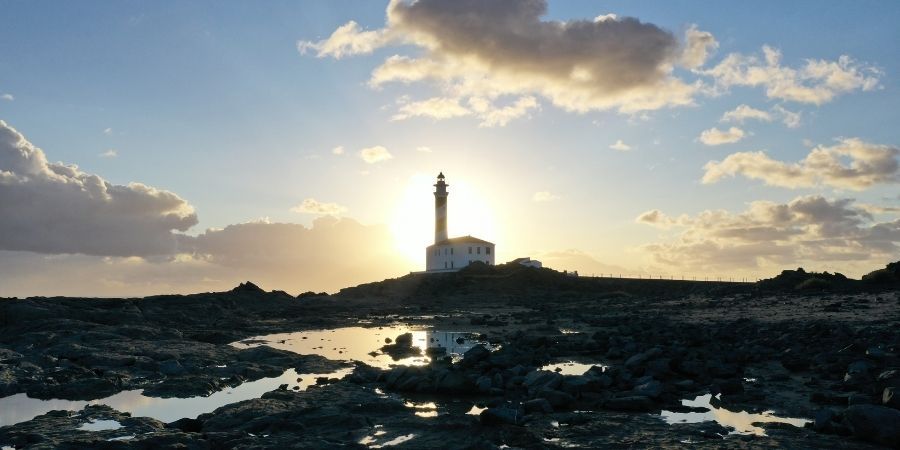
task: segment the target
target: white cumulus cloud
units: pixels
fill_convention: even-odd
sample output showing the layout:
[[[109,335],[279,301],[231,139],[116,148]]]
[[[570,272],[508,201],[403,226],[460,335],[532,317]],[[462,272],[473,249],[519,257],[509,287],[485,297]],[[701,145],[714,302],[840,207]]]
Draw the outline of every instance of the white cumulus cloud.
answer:
[[[780,50],[765,45],[762,50],[762,59],[757,55],[730,54],[714,67],[701,73],[714,78],[717,87],[724,90],[734,86],[753,86],[763,87],[769,98],[819,105],[832,101],[836,96],[858,90],[869,91],[879,88],[882,71],[874,66],[859,63],[845,54],[834,61],[819,59],[808,59],[798,68],[781,65],[782,55]]]
[[[787,203],[755,201],[743,212],[733,213],[723,210],[706,210],[694,216],[683,215],[673,219],[658,210],[647,211],[637,218],[638,222],[662,228],[678,227],[682,231],[673,239],[643,246],[643,250],[651,254],[657,263],[680,267],[686,270],[720,273],[721,268],[740,269],[763,267],[781,268],[798,264],[836,262],[845,267],[851,262],[859,262],[870,269],[895,258],[900,246],[900,219],[889,222],[876,222],[870,213],[851,199],[830,199],[817,195],[798,197]]]
[[[748,152],[740,152],[729,155],[722,161],[711,161],[704,166],[703,183],[708,184],[717,182],[724,178],[741,175],[750,179],[760,180],[769,185],[790,188],[814,187],[822,185],[840,189],[863,190],[874,185],[896,183],[900,180],[900,164],[898,160],[900,149],[894,147],[869,143],[857,138],[845,138],[839,140],[837,144],[832,146],[817,146],[801,161],[792,163],[776,160],[762,151]]]
[[[618,139],[615,143],[610,145],[609,148],[619,151],[627,151],[631,150],[631,146],[627,145],[622,141],[624,140]]]
[[[582,113],[597,110],[616,110],[627,113],[691,104],[701,85],[684,81],[672,74],[676,64],[695,69],[703,64],[717,44],[712,34],[691,27],[682,41],[669,31],[634,18],[608,14],[593,20],[541,20],[547,13],[546,1],[419,0],[415,2],[392,1],[387,8],[387,25],[382,29],[364,32],[353,20],[340,27],[328,38],[318,41],[302,41],[297,45],[301,52],[315,52],[316,56],[339,58],[355,54],[367,54],[382,46],[411,46],[419,49],[411,54],[391,56],[373,71],[369,84],[377,89],[387,83],[429,83],[441,90],[440,102],[430,99],[402,105],[394,119],[422,116],[438,118],[458,117],[471,114],[480,118],[482,126],[501,126],[537,107],[537,98],[543,98],[564,110]],[[510,106],[496,106],[503,98]],[[479,110],[473,99],[486,108]]]
[[[113,184],[96,175],[83,172],[76,166],[49,162],[44,152],[30,142],[19,132],[0,120],[0,250],[27,251],[43,253],[76,253],[110,256],[133,256],[168,255],[177,252],[177,232],[184,232],[198,222],[192,206],[174,193],[138,183],[119,185]]]
[[[373,164],[383,162],[392,159],[393,155],[383,146],[374,146],[372,147],[364,148],[359,152],[359,156],[368,164]]]
[[[703,131],[699,137],[699,140],[704,144],[710,146],[714,146],[726,144],[735,143],[739,141],[745,137],[745,133],[742,129],[735,127],[731,127],[726,130],[720,130],[716,127]]]

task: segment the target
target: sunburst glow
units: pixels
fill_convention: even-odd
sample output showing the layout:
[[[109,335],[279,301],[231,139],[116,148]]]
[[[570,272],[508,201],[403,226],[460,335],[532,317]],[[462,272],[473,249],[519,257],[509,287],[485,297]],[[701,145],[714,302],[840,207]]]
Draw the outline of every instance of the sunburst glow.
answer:
[[[436,176],[422,173],[417,173],[410,178],[394,209],[390,225],[394,238],[396,248],[416,267],[422,267],[425,259],[425,247],[434,242],[434,205],[433,186]],[[450,195],[448,201],[448,229],[450,237],[465,235],[472,235],[493,242],[497,237],[495,221],[492,209],[484,197],[479,195],[480,187],[476,182],[448,174],[448,180]]]

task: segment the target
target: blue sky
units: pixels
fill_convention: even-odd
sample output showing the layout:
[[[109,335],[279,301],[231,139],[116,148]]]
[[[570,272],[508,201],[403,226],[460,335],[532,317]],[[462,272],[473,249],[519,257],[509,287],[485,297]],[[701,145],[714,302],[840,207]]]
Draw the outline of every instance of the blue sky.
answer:
[[[551,1],[543,20],[589,20],[606,13],[635,18],[667,30],[679,41],[692,25],[713,35],[718,44],[701,69],[713,68],[731,53],[761,57],[763,44],[781,50],[783,67],[801,68],[807,60],[836,61],[845,54],[859,67],[877,69],[877,89],[849,89],[818,105],[767,97],[763,87],[733,86],[715,95],[695,94],[691,106],[671,106],[629,114],[610,107],[580,113],[563,110],[539,92],[516,94],[534,96],[539,106],[503,126],[480,127],[478,117],[391,119],[400,104],[442,94],[439,82],[387,83],[376,89],[368,85],[372,72],[392,55],[423,56],[430,50],[412,43],[392,43],[367,53],[338,58],[298,52],[298,41],[321,42],[351,19],[367,31],[385,28],[386,4],[378,2],[11,2],[4,4],[4,26],[0,28],[0,92],[13,98],[0,101],[0,117],[55,161],[65,162],[120,186],[136,181],[175,193],[195,208],[198,224],[185,231],[189,235],[264,218],[309,226],[317,216],[290,211],[307,197],[346,208],[342,215],[368,225],[396,226],[398,208],[411,208],[397,201],[412,185],[425,187],[414,221],[430,220],[431,195],[422,175],[444,170],[451,185],[451,233],[493,233],[501,259],[575,249],[602,264],[628,269],[691,274],[710,270],[687,263],[665,264],[641,246],[680,239],[684,225],[657,227],[635,221],[644,211],[659,210],[671,218],[722,209],[738,215],[756,200],[785,204],[808,194],[884,207],[900,206],[895,182],[881,181],[855,191],[819,183],[787,189],[739,175],[704,185],[704,165],[739,152],[765,150],[772,159],[789,163],[805,158],[812,146],[834,146],[837,138],[855,137],[871,144],[897,148],[900,58],[900,3],[887,1],[835,2]],[[817,264],[822,268],[846,268],[852,273],[885,261],[803,255],[736,271],[751,276],[769,274],[778,263]],[[800,125],[790,129],[778,119],[725,124],[719,118],[742,104],[770,113],[777,105],[800,115]],[[489,224],[453,213],[469,211],[453,193],[454,179],[493,214]],[[703,130],[739,126],[746,134],[738,143],[707,146],[697,139]],[[370,165],[356,156],[362,148],[384,146],[394,158]],[[687,81],[713,80],[677,66],[671,75]],[[871,223],[893,223],[897,215],[883,211]],[[536,192],[548,192],[553,201],[534,202]],[[630,151],[610,149],[620,139]],[[114,149],[116,157],[99,156]],[[331,154],[340,145],[344,155]]]

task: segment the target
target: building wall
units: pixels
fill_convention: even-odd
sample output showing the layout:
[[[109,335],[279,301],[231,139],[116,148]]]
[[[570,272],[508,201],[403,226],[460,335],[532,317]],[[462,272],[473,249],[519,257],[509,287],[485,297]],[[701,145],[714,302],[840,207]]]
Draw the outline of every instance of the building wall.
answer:
[[[467,266],[472,261],[481,261],[491,265],[495,265],[495,251],[493,244],[483,244],[457,243],[435,246],[430,246],[426,248],[426,270],[457,270]],[[471,247],[471,254],[468,252]]]

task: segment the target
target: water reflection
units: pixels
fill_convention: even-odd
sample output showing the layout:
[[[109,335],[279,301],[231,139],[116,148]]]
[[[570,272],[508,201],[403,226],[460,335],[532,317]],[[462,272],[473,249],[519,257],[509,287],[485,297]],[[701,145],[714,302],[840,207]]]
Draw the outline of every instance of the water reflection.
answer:
[[[374,367],[385,368],[396,365],[423,365],[429,362],[428,349],[438,350],[435,354],[441,356],[446,355],[457,357],[478,344],[491,345],[478,339],[477,334],[466,332],[435,331],[416,329],[404,326],[391,326],[374,328],[356,327],[346,327],[327,330],[316,330],[266,335],[240,341],[232,344],[238,348],[248,348],[264,344],[276,348],[290,351],[300,354],[316,354],[334,360],[353,360],[363,362]],[[393,342],[396,337],[406,333],[412,333],[412,346],[418,348],[422,355],[395,359],[379,351],[388,341]]]
[[[351,372],[353,368],[345,368],[335,372],[324,374],[300,374],[294,369],[287,370],[279,377],[265,378],[216,392],[206,397],[174,398],[160,398],[143,396],[142,390],[123,391],[106,398],[89,401],[43,400],[30,398],[22,393],[0,399],[0,426],[10,425],[26,421],[53,410],[62,410],[77,411],[90,404],[104,404],[122,412],[127,412],[135,416],[151,417],[164,422],[169,422],[186,417],[194,418],[203,413],[211,412],[217,408],[228,404],[259,397],[264,393],[273,390],[286,383],[291,390],[304,390],[315,384],[317,377],[342,378]]]
[[[751,424],[756,423],[786,423],[798,427],[802,427],[811,420],[799,418],[778,417],[774,415],[772,410],[759,413],[751,413],[744,411],[736,412],[712,405],[712,395],[707,394],[697,397],[693,400],[683,400],[682,405],[692,407],[703,407],[710,410],[706,412],[694,412],[682,413],[663,410],[661,414],[662,418],[669,424],[688,423],[697,423],[711,421],[715,421],[724,426],[734,427],[732,434],[750,434],[764,436],[766,431],[762,428]]]
[[[552,363],[541,367],[540,370],[557,372],[563,375],[582,375],[594,366],[604,369],[608,366],[597,363],[587,363],[575,361],[564,361],[562,362]]]
[[[113,430],[121,428],[122,426],[118,421],[114,420],[90,420],[90,421],[81,425],[78,429],[84,431],[102,431]]]

